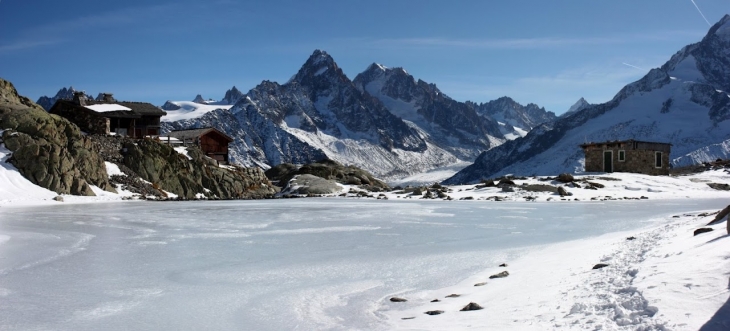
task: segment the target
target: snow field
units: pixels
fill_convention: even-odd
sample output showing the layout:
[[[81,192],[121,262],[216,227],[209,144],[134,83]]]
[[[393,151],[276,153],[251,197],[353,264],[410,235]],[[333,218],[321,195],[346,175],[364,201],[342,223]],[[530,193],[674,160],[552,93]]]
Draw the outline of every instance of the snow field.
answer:
[[[730,310],[718,311],[730,298],[728,282],[730,265],[730,254],[727,250],[728,237],[724,224],[713,225],[715,231],[694,237],[692,231],[713,219],[693,213],[663,220],[663,224],[644,231],[628,231],[534,248],[527,254],[507,263],[507,267],[502,268],[494,266],[455,285],[437,290],[413,291],[396,294],[408,299],[408,303],[391,303],[384,299],[380,309],[396,330],[465,330],[469,329],[516,330],[699,330],[705,323],[710,330],[725,330],[730,328]],[[470,302],[484,306],[484,310],[464,312],[458,311]],[[489,280],[489,276],[508,269],[510,275],[506,278]],[[423,313],[431,310],[443,310],[443,315],[429,316]],[[593,271],[592,266],[600,262],[609,265]],[[451,294],[460,294],[459,298],[445,298]],[[485,286],[474,286],[485,281]],[[430,302],[436,298],[441,302]]]

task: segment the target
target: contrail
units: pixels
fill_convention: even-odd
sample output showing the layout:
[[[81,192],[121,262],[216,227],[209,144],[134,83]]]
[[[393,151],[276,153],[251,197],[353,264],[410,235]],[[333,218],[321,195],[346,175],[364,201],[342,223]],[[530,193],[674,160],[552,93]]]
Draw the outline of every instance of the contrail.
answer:
[[[708,26],[712,26],[712,25],[707,19],[698,6],[694,0],[690,0],[694,5],[705,21],[707,22]]]
[[[639,67],[623,62],[621,63],[623,64],[630,67],[644,71],[646,70],[644,69]]]

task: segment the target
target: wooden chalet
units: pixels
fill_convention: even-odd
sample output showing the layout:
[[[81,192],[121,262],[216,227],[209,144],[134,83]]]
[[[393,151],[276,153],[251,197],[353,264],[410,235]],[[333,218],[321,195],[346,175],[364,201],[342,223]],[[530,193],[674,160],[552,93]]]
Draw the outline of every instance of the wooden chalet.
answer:
[[[598,143],[589,143],[580,145],[585,154],[585,172],[624,172],[639,173],[651,175],[669,175],[669,167],[671,144],[667,143],[653,142],[648,142],[633,140],[626,140],[624,141],[610,141]]]
[[[90,134],[112,134],[137,138],[142,138],[148,136],[158,136],[160,132],[160,118],[167,113],[150,103],[138,102],[120,102],[115,100],[110,93],[103,93],[95,100],[87,98],[83,92],[75,92],[73,100],[58,100],[48,112],[64,117],[79,126],[81,130]]]
[[[172,131],[165,136],[160,137],[161,141],[173,145],[189,146],[193,145],[197,146],[209,157],[216,160],[222,164],[229,164],[228,147],[229,143],[233,142],[233,138],[214,128],[210,127],[197,129],[181,130]]]

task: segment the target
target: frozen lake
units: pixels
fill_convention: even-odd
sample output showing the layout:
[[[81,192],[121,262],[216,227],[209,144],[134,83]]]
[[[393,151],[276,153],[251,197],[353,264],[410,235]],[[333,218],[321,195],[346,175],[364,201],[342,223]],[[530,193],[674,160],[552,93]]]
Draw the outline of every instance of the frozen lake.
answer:
[[[637,229],[662,221],[667,215],[718,208],[727,204],[725,199],[529,203],[525,202],[429,201],[383,201],[332,198],[324,199],[206,202],[139,202],[0,209],[0,330],[163,330],[235,329],[246,330],[390,329],[380,312],[382,302],[393,294],[449,286],[493,265],[508,261],[540,245],[594,236],[610,232]]]

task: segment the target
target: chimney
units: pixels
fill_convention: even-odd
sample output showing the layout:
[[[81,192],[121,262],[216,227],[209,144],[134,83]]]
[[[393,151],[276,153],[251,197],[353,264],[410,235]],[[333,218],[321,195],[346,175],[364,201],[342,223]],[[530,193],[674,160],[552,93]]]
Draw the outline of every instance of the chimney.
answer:
[[[102,93],[102,100],[100,101],[112,103],[117,101],[113,98],[113,94],[111,93]]]
[[[76,91],[75,93],[74,91],[73,101],[78,105],[82,106],[86,106],[87,104],[87,99],[85,93],[82,91]]]

